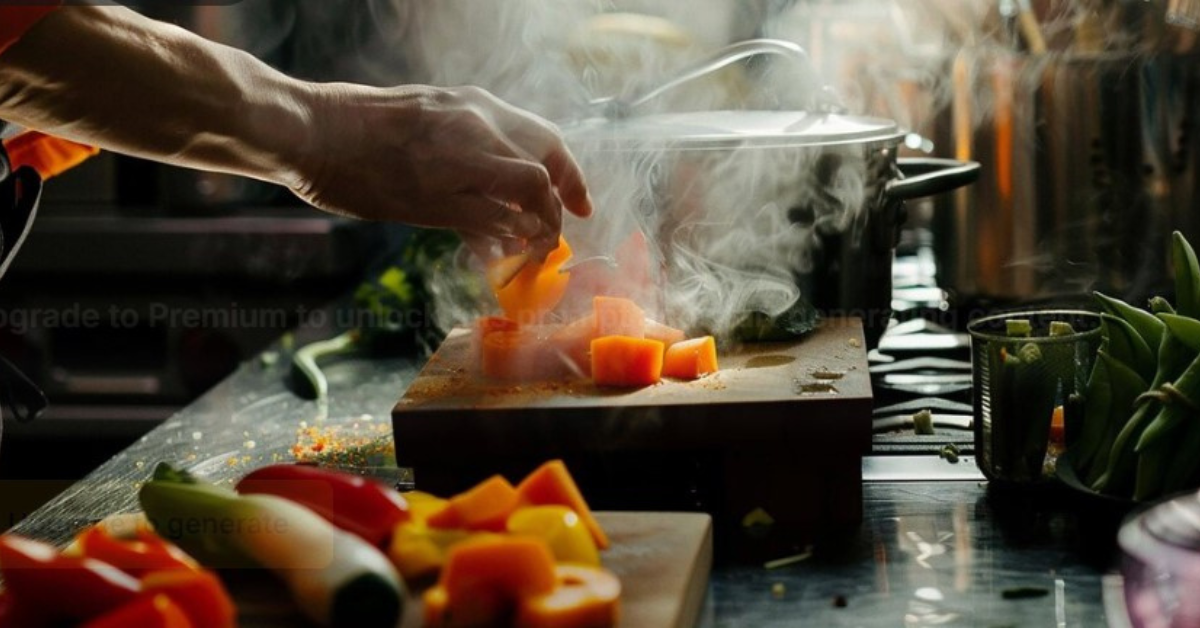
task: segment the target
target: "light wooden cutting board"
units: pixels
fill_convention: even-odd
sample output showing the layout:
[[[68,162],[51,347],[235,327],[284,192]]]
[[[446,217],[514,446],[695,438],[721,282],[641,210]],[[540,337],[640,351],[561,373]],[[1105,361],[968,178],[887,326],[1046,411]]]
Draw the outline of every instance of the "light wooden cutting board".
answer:
[[[597,517],[613,544],[602,556],[604,565],[618,576],[622,585],[622,628],[694,628],[705,600],[712,563],[712,523],[709,515],[692,513],[600,512]],[[308,625],[291,602],[285,588],[268,578],[233,574],[235,581],[228,583],[239,609],[239,624],[245,628],[277,628]]]

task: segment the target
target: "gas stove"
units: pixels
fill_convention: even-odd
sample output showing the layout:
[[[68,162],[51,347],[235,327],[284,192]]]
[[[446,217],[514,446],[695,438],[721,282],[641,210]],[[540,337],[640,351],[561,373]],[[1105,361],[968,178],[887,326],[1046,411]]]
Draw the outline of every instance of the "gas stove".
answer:
[[[936,266],[931,248],[932,238],[918,230],[906,236],[894,263],[893,320],[877,347],[869,355],[871,379],[874,397],[872,449],[864,464],[864,480],[983,479],[974,462],[973,410],[969,336],[962,329],[965,323],[949,306],[945,293],[936,285]],[[932,428],[918,431],[918,423]]]

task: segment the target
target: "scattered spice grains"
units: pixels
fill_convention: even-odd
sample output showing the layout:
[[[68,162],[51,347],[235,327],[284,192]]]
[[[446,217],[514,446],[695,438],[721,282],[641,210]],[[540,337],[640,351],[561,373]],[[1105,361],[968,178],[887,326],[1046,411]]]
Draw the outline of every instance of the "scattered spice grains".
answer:
[[[364,466],[382,459],[394,459],[395,453],[394,444],[391,434],[391,426],[386,423],[355,424],[356,430],[345,430],[340,426],[317,427],[304,424],[297,430],[297,441],[290,451],[298,462],[317,462],[358,466]]]

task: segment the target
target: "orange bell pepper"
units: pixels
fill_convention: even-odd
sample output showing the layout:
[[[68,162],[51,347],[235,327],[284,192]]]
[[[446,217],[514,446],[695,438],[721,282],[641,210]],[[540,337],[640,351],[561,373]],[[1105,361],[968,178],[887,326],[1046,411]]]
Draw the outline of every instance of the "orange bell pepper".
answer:
[[[598,296],[593,300],[594,312],[596,319],[596,337],[613,336],[625,336],[635,338],[643,338],[645,334],[645,316],[643,310],[632,300],[614,297]]]
[[[430,515],[443,509],[448,502],[448,500],[420,491],[407,491],[400,494],[408,502],[411,520],[424,523]]]
[[[570,273],[559,271],[572,254],[571,248],[561,235],[558,247],[548,255],[542,263],[528,262],[507,285],[496,289],[496,297],[506,317],[523,324],[538,321],[555,307],[562,298],[568,285]]]
[[[465,541],[451,549],[448,560],[437,585],[426,592],[424,596],[425,627],[430,628],[447,628],[497,625],[525,599],[549,594],[556,588],[558,581],[553,555],[542,540],[529,537],[494,536]]]
[[[163,595],[143,596],[109,613],[83,624],[81,628],[206,628],[205,624],[194,624],[181,608],[167,596]]]
[[[621,592],[620,582],[612,573],[602,569],[578,565],[557,565],[556,572],[559,584],[550,594],[523,599],[519,605],[514,624],[523,628],[597,628],[617,626],[620,613],[619,597]]]
[[[569,508],[576,513],[592,535],[598,549],[607,549],[610,544],[609,539],[593,515],[580,490],[562,460],[553,460],[545,463],[522,480],[516,490],[519,500],[519,507],[549,505],[561,505]]]
[[[500,532],[504,531],[508,517],[518,505],[518,493],[510,483],[502,476],[496,475],[465,492],[455,496],[439,511],[430,515],[426,521],[428,526],[436,528],[457,528]]]
[[[191,624],[199,628],[234,628],[237,624],[237,612],[229,594],[219,579],[209,571],[182,571],[176,570],[151,573],[142,578],[142,586],[146,592],[169,598],[190,620]]]
[[[76,536],[76,542],[81,556],[98,560],[114,566],[135,577],[141,577],[150,572],[175,570],[194,571],[201,569],[198,563],[176,546],[151,532],[142,530],[137,531],[137,540],[125,540],[113,538],[105,529],[99,526],[91,526]]]
[[[682,379],[697,379],[702,376],[716,372],[718,368],[717,355],[715,339],[711,336],[688,340],[669,346],[666,350],[663,367],[663,375],[670,377]]]
[[[648,339],[658,340],[663,342],[664,346],[669,348],[673,345],[686,339],[686,334],[682,331],[646,318],[644,337]]]
[[[597,386],[624,387],[641,387],[653,385],[661,381],[664,353],[664,345],[661,341],[621,336],[608,336],[592,340],[591,347],[592,379]]]

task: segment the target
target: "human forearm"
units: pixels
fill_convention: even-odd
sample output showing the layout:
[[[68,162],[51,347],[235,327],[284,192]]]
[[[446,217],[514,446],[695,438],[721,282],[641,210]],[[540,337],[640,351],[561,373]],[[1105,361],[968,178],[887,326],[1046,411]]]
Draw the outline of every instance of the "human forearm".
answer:
[[[213,44],[179,28],[142,17],[122,7],[69,6],[46,17],[0,57],[0,118],[67,138],[134,155],[185,166],[241,174],[298,189],[308,135],[312,87],[282,75],[244,52]]]

